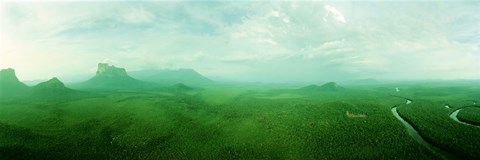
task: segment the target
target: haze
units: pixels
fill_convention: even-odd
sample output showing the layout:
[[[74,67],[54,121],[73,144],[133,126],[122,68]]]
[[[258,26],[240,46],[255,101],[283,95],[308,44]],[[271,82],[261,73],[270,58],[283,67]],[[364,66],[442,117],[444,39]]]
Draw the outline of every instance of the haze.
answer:
[[[276,2],[63,2],[2,2],[0,4],[0,68],[14,68],[21,80],[47,79],[56,76],[61,78],[81,74],[94,74],[98,62],[105,62],[131,70],[162,68],[191,68],[208,77],[239,81],[282,82],[299,81],[320,81],[347,80],[368,78],[383,79],[480,79],[480,1],[411,2],[330,2],[326,1]]]

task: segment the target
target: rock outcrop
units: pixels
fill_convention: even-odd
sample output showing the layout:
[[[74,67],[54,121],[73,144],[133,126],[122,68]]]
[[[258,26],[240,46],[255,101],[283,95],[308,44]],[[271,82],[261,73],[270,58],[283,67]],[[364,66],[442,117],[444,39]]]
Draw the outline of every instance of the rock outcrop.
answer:
[[[108,65],[107,63],[99,63],[98,66],[96,74],[96,76],[114,77],[126,77],[128,76],[126,70],[123,68],[118,68],[112,65]]]

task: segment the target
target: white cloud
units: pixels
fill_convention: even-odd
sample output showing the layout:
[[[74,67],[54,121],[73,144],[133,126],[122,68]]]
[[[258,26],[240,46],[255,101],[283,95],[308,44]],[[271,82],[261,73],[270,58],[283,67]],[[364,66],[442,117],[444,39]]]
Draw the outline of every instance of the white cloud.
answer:
[[[342,23],[346,23],[346,21],[342,13],[335,8],[331,6],[326,4],[324,7],[324,8],[327,12],[327,17],[330,14],[332,14],[333,18],[337,21]],[[325,17],[323,20],[326,21]]]

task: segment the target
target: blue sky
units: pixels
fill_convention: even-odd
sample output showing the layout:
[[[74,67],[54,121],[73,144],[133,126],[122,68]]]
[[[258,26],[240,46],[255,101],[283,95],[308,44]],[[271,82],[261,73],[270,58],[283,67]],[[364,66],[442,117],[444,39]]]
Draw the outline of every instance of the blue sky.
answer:
[[[391,1],[387,2],[365,1],[277,1],[218,2],[213,1],[189,2],[185,1],[127,2],[84,1],[64,2],[53,1],[47,2],[17,2],[1,1],[0,6],[0,68],[15,68],[20,79],[47,79],[54,76],[61,77],[82,74],[94,74],[97,62],[106,62],[132,70],[159,68],[192,68],[207,76],[242,81],[284,82],[289,81],[323,81],[371,78],[384,79],[480,79],[480,2],[470,1]]]

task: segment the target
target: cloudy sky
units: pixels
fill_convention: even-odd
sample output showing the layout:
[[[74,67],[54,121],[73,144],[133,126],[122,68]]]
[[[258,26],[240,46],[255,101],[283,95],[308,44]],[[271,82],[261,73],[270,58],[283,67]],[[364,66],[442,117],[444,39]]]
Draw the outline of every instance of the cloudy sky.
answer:
[[[355,2],[303,1],[264,2],[260,1],[240,2],[129,2],[84,2],[80,1],[70,2],[15,2],[1,1],[0,6],[0,68],[15,68],[20,79],[47,79],[54,76],[62,77],[78,74],[94,74],[97,62],[107,62],[131,70],[162,68],[192,68],[207,76],[240,81],[320,81],[370,78],[385,79],[480,79],[480,2],[470,1],[377,2],[359,1]]]

